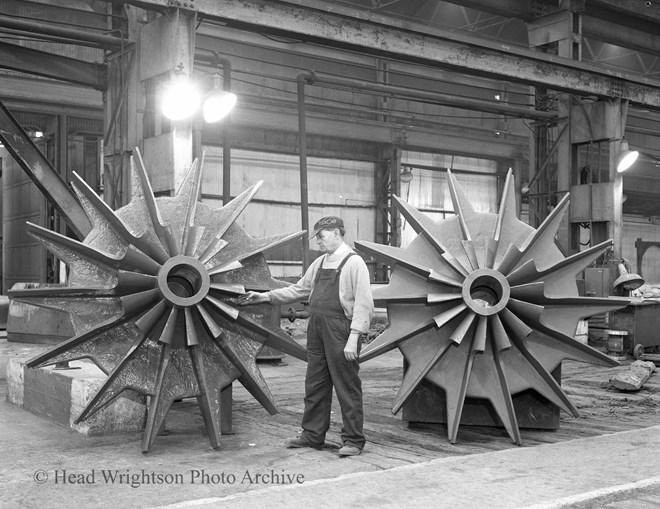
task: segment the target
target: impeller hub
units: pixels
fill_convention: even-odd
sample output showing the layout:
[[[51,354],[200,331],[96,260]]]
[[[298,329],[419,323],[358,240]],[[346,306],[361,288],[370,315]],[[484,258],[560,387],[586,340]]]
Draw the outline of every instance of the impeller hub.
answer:
[[[187,256],[175,256],[164,263],[158,274],[158,283],[159,289],[165,299],[177,306],[186,307],[192,306],[198,303],[207,296],[210,286],[210,277],[208,271],[200,261],[194,258]]]
[[[480,315],[485,316],[489,316],[499,313],[507,304],[510,297],[510,287],[508,282],[504,275],[496,270],[483,268],[476,270],[468,275],[463,283],[462,289],[462,293],[464,301],[471,310]]]

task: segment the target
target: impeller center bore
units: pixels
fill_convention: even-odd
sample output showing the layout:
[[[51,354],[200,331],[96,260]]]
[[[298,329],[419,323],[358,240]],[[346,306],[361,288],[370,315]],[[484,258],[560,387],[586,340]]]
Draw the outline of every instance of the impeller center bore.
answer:
[[[463,283],[462,292],[463,298],[468,307],[478,314],[484,316],[494,315],[503,309],[506,305],[510,297],[510,287],[504,275],[497,271],[490,269],[478,269],[468,275]]]
[[[196,304],[206,297],[208,293],[210,285],[210,277],[204,265],[197,259],[187,256],[176,256],[166,261],[161,268],[158,274],[158,285],[163,297],[173,304],[179,306],[188,307]]]

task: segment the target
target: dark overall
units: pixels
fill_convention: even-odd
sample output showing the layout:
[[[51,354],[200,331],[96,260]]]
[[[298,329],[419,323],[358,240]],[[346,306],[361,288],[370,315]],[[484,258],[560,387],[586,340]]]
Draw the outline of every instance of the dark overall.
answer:
[[[362,392],[358,361],[347,361],[344,355],[344,348],[350,334],[350,320],[346,317],[339,298],[339,275],[348,258],[356,253],[352,253],[346,256],[337,269],[325,269],[321,266],[318,270],[313,290],[309,300],[309,319],[307,335],[307,352],[308,360],[305,387],[305,405],[302,423],[303,431],[302,437],[313,444],[322,445],[330,425],[333,384],[340,404],[343,419],[342,438],[343,445],[353,445],[360,449],[364,448]]]

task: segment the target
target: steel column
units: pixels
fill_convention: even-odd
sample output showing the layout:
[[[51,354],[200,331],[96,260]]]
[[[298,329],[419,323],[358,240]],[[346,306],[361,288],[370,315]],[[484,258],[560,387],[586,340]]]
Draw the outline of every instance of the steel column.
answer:
[[[309,233],[308,190],[307,151],[306,136],[307,138],[306,124],[305,87],[306,73],[300,73],[297,78],[298,110],[298,136],[299,146],[300,168],[301,204],[301,215],[302,229]],[[303,272],[306,271],[310,264],[309,243],[308,237],[306,235],[302,240],[303,264]]]

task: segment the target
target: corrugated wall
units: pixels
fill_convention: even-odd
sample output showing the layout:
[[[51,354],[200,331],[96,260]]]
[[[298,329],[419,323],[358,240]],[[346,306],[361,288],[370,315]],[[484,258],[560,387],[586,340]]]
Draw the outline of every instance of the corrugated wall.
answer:
[[[436,221],[442,219],[448,214],[453,215],[453,206],[447,182],[447,175],[445,171],[414,168],[414,165],[427,166],[438,168],[452,168],[457,181],[477,212],[497,212],[498,203],[497,190],[497,165],[495,161],[474,158],[458,157],[442,154],[433,154],[403,151],[400,163],[413,165],[413,180],[409,183],[402,183],[402,198]],[[404,220],[402,224],[401,245],[405,247],[416,237],[415,231]],[[484,174],[461,173],[461,171],[479,172]]]
[[[2,178],[3,196],[2,204],[3,212],[3,242],[2,246],[3,268],[2,280],[4,293],[17,282],[45,282],[46,273],[46,251],[37,240],[26,234],[25,222],[29,221],[43,226],[45,214],[45,199],[23,170],[3,148],[0,152],[2,156],[3,166]]]
[[[238,222],[250,235],[257,237],[301,230],[300,185],[299,158],[295,156],[242,150],[231,150],[231,193],[233,197],[263,179],[261,188]],[[373,240],[375,236],[374,163],[337,159],[315,158],[308,158],[308,194],[310,227],[323,216],[338,215],[344,219],[346,227],[346,240],[351,246],[356,239]],[[222,148],[207,146],[206,151],[202,192],[204,202],[213,207],[222,207]],[[298,242],[269,253],[269,260],[284,263],[272,263],[272,272],[277,276],[301,275],[302,247]],[[309,249],[316,250],[316,244],[312,242]]]

